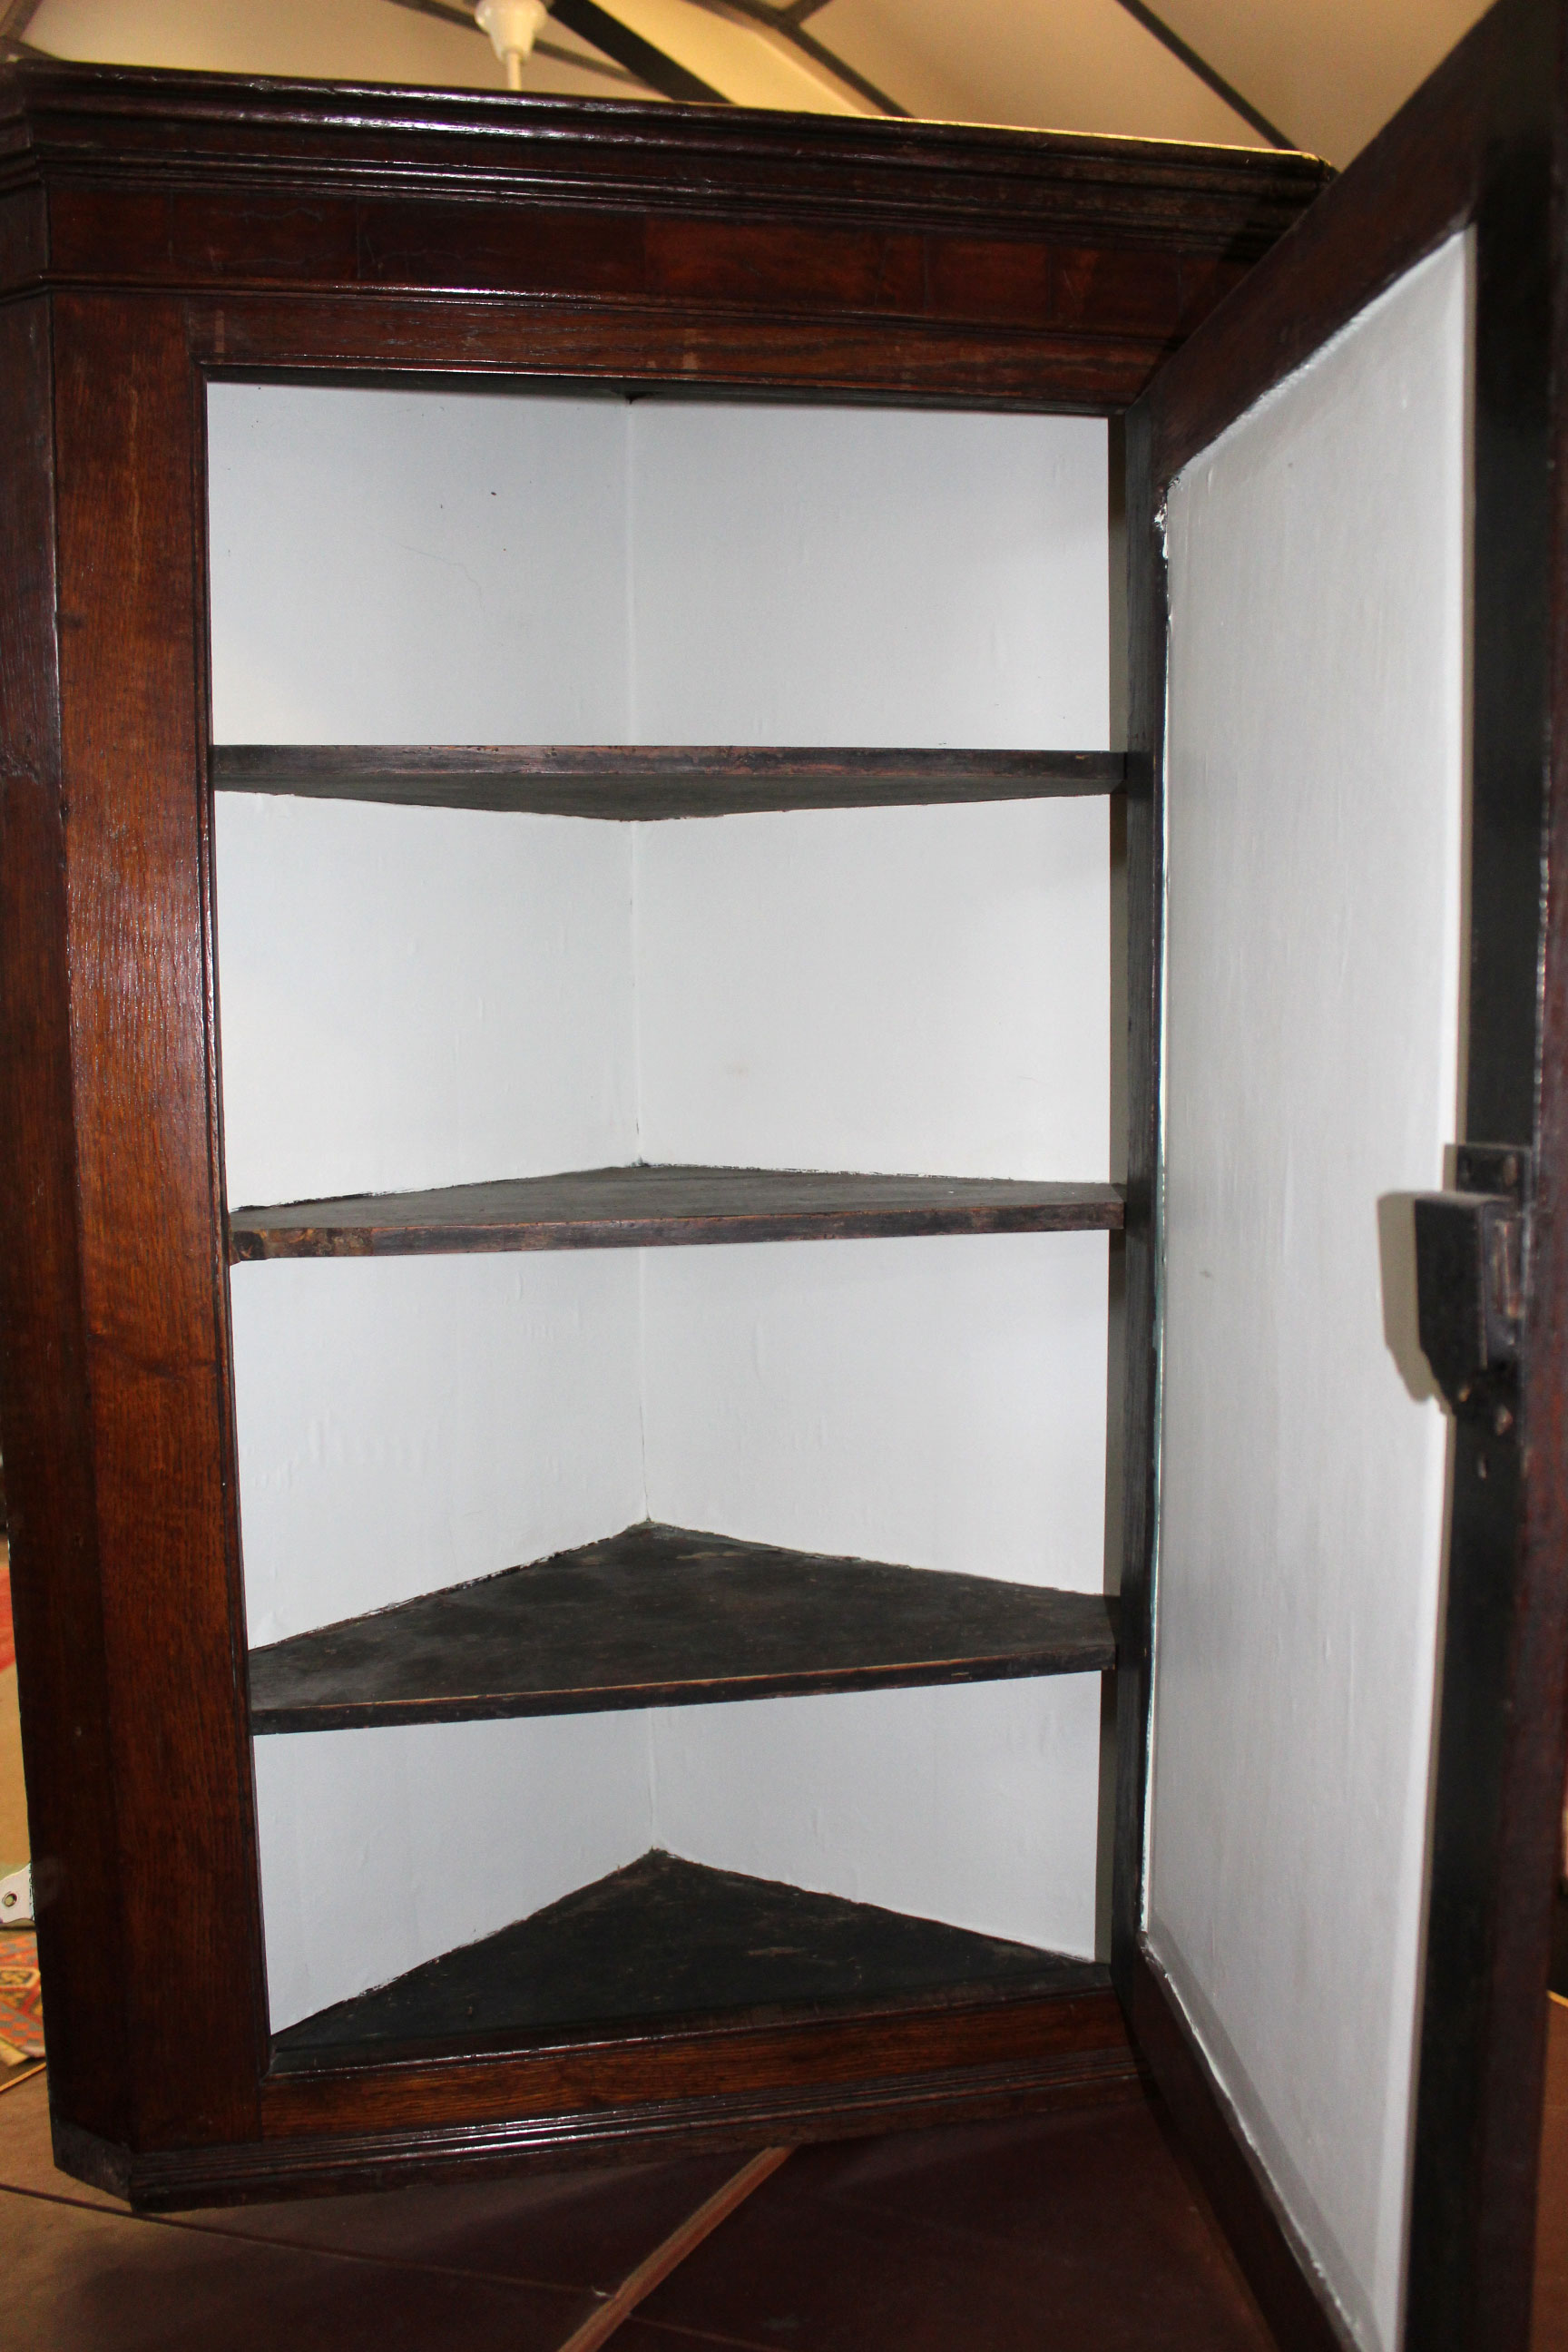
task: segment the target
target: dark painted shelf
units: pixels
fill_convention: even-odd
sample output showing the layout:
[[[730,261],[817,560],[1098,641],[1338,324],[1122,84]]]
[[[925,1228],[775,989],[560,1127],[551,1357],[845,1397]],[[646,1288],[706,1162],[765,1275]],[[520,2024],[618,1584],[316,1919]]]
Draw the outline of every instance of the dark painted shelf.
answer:
[[[258,1735],[407,1723],[508,1717],[1104,1671],[1115,1665],[1114,1607],[1104,1596],[789,1549],[641,1522],[604,1541],[260,1647],[249,1654],[251,1725]]]
[[[850,2005],[873,2011],[938,2002],[964,2007],[1001,1997],[1104,1995],[1110,1984],[1106,1968],[882,1908],[691,1863],[657,1851],[489,1937],[427,1962],[384,1986],[319,2012],[274,2037],[274,2069],[286,2072],[348,2058],[456,2048],[469,2051],[611,2021],[708,2017],[729,2011],[814,2012]]]
[[[235,1209],[228,1219],[230,1260],[745,1243],[886,1236],[1121,1229],[1124,1207],[1121,1191],[1114,1185],[963,1178],[814,1173],[700,1167],[626,1166],[424,1191]]]
[[[360,746],[227,744],[212,748],[212,776],[217,788],[291,795],[629,820],[654,820],[773,810],[953,803],[1107,793],[1126,786],[1128,754],[1080,751],[636,746]]]

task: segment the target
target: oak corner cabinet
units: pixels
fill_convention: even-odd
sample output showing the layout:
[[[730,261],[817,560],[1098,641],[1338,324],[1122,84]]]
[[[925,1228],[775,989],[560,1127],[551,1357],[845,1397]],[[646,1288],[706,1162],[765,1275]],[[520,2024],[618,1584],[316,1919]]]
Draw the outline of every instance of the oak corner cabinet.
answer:
[[[1298,154],[880,121],[274,83],[24,63],[0,71],[0,1404],[56,2160],[151,2210],[975,2118],[1162,2090],[1282,2342],[1524,2347],[1568,1657],[1567,1257],[1559,1237],[1568,1049],[1563,753],[1563,14],[1547,0],[1503,0],[1344,175]]]

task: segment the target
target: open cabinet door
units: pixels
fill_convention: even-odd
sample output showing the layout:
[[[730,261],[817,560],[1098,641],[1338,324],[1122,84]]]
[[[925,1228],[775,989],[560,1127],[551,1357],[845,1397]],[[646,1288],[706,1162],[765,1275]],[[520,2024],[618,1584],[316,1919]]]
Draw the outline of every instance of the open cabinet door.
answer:
[[[1129,821],[1134,1097],[1128,1205],[1131,1463],[1125,1574],[1116,1969],[1124,2000],[1283,2343],[1442,2348],[1527,2344],[1553,1842],[1563,1779],[1565,1544],[1563,1108],[1568,1020],[1560,888],[1543,898],[1545,826],[1562,827],[1563,499],[1551,383],[1563,332],[1552,165],[1561,166],[1563,9],[1547,0],[1505,0],[1163,373],[1128,422],[1134,793]],[[1432,1251],[1414,1197],[1447,1187],[1444,1229],[1522,1248],[1523,1304],[1500,1274],[1489,1307]]]

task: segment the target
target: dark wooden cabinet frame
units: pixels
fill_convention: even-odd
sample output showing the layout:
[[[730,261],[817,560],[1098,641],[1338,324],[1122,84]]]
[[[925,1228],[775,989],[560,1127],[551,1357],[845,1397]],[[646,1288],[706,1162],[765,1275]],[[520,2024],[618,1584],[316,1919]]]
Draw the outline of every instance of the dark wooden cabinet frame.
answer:
[[[1568,1151],[1568,919],[1562,902],[1568,677],[1563,413],[1563,14],[1550,0],[1505,0],[1341,182],[1305,157],[910,125],[225,80],[27,65],[0,74],[0,1336],[24,1729],[58,2161],[153,2208],[716,2144],[816,2137],[1126,2094],[1140,2055],[1165,2090],[1284,2343],[1333,2341],[1324,2302],[1140,1937],[1155,1456],[1163,577],[1154,519],[1180,467],[1405,268],[1467,223],[1479,236],[1469,1135],[1533,1144],[1536,1181],[1529,1332],[1512,1432],[1459,1423],[1412,2228],[1409,2343],[1523,2345],[1568,1638],[1568,1248],[1558,1231]],[[220,375],[321,382],[641,386],[659,392],[1069,411],[1125,418],[1130,661],[1127,755],[1051,787],[1125,790],[1130,911],[1127,1461],[1113,1977],[1116,1990],[664,2025],[397,2061],[278,2068],[266,2016],[237,1506],[216,998],[211,840],[213,781],[277,788],[273,756],[209,750],[204,391]],[[618,794],[738,793],[728,805],[809,805],[1037,788],[959,759],[935,778],[904,755],[781,779],[765,756],[718,751],[668,762],[521,760],[525,783],[440,754],[360,757],[359,788],[395,797]],[[1479,1448],[1493,1465],[1483,1509],[1466,1476]]]

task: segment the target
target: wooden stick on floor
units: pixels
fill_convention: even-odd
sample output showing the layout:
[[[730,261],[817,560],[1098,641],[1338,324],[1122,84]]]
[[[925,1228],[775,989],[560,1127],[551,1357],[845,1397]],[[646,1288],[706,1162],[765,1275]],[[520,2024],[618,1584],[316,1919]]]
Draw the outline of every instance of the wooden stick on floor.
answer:
[[[784,2162],[791,2151],[788,2147],[772,2147],[757,2154],[667,2237],[561,2346],[558,2352],[597,2352],[640,2303],[742,2203]]]

